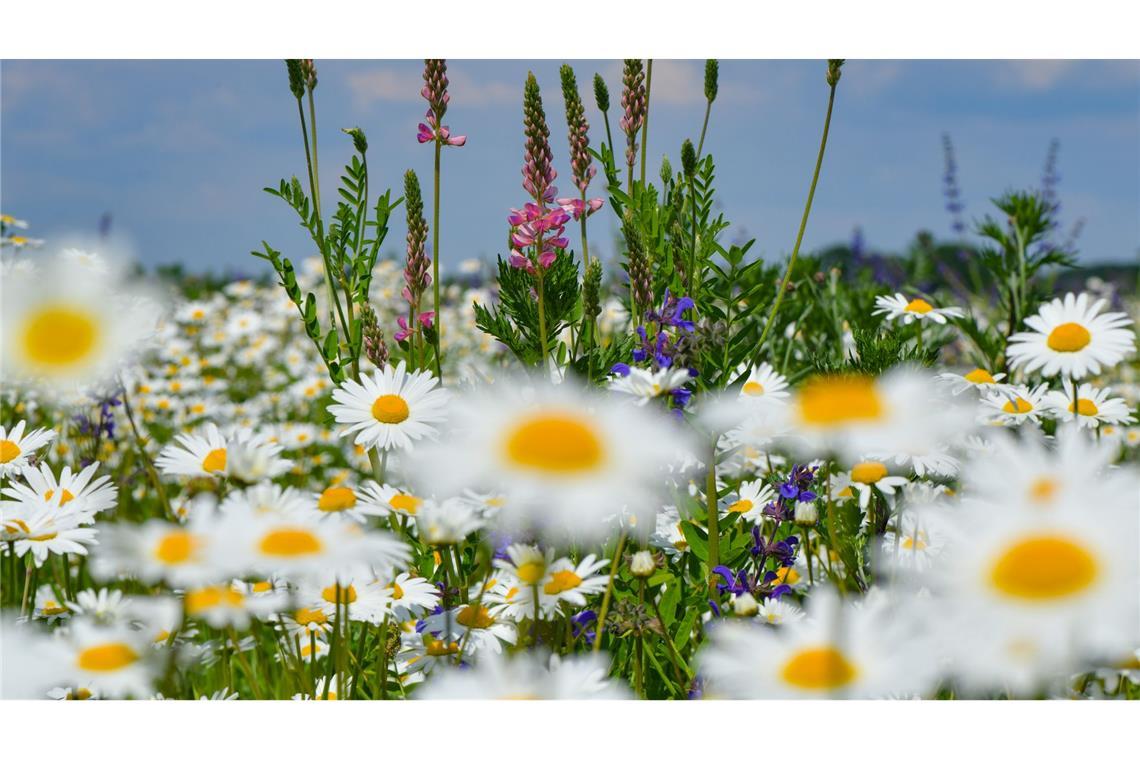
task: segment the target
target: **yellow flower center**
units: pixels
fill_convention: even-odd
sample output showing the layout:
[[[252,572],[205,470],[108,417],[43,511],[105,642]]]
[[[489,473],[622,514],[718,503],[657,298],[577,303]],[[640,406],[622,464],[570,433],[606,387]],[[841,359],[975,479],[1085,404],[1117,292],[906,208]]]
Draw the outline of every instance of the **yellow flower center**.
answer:
[[[506,437],[506,453],[510,462],[523,469],[556,474],[578,474],[597,469],[603,463],[605,453],[602,441],[593,427],[579,419],[564,414],[546,413],[534,416],[516,425]]]
[[[323,545],[319,538],[310,531],[298,528],[282,528],[271,531],[264,535],[259,545],[260,551],[264,554],[272,556],[289,557],[296,557],[320,553],[323,549]]]
[[[372,417],[382,424],[398,424],[408,419],[410,411],[406,401],[398,395],[392,394],[381,395],[374,402],[371,409]]]
[[[240,608],[243,604],[244,598],[241,593],[228,586],[213,586],[199,589],[188,592],[185,597],[186,610],[190,615],[198,614],[206,610],[217,607],[229,607]]]
[[[21,454],[21,450],[19,446],[12,441],[6,440],[0,440],[0,464],[7,463],[13,460]]]
[[[426,654],[434,657],[438,657],[457,654],[459,650],[459,646],[457,642],[452,642],[445,644],[442,640],[433,639],[426,644]]]
[[[294,619],[299,626],[306,627],[312,625],[322,625],[328,622],[328,618],[321,610],[313,608],[302,608],[296,610],[293,615]]]
[[[1084,326],[1074,322],[1069,322],[1057,326],[1050,333],[1046,342],[1049,348],[1058,352],[1070,353],[1079,351],[1087,346],[1091,341],[1091,334]]]
[[[318,501],[318,509],[325,512],[336,512],[350,509],[355,506],[357,502],[357,498],[353,490],[349,488],[340,486],[334,486],[324,490]]]
[[[1096,582],[1099,572],[1097,560],[1087,548],[1067,537],[1052,535],[1042,535],[1021,539],[1002,552],[992,566],[990,580],[994,587],[1004,595],[1031,602],[1045,602],[1063,599],[1083,592]]]
[[[117,671],[129,666],[139,660],[139,655],[132,647],[124,643],[116,642],[91,646],[80,651],[76,663],[79,668],[86,671],[105,672]]]
[[[1025,414],[1033,410],[1033,405],[1021,397],[1006,402],[1001,409],[1008,414]]]
[[[748,381],[743,386],[742,390],[745,395],[752,396],[760,396],[764,394],[765,390],[761,383],[754,381]]]
[[[153,553],[155,558],[160,562],[170,565],[184,563],[191,559],[198,545],[198,539],[188,531],[177,531],[169,533],[160,540],[156,546]]]
[[[854,496],[854,492],[850,486],[846,486],[837,492],[836,496],[839,498],[851,498]]]
[[[854,664],[849,661],[840,650],[831,646],[821,646],[801,649],[786,661],[781,671],[781,678],[790,685],[803,690],[833,690],[846,686],[856,679],[858,671]]]
[[[394,582],[388,587],[392,590],[392,599],[398,601],[404,597],[404,592],[401,586]]]
[[[546,594],[553,595],[581,586],[582,580],[575,572],[568,570],[562,570],[553,573],[552,580],[545,585],[543,589]]]
[[[494,623],[494,619],[489,613],[486,607],[479,605],[470,605],[465,607],[457,613],[456,620],[459,624],[469,628],[487,629]]]
[[[985,370],[980,368],[976,368],[963,376],[968,381],[975,384],[988,383],[994,383],[996,382],[992,374]]]
[[[394,509],[408,514],[415,515],[418,507],[422,500],[409,494],[403,493],[398,493],[389,500],[389,505]]]
[[[921,530],[916,536],[907,535],[903,537],[900,543],[900,547],[904,550],[922,551],[926,549],[928,545],[925,540],[926,536]]]
[[[353,585],[339,587],[339,603],[342,605],[347,605],[355,602],[358,597],[357,593]],[[331,604],[338,604],[337,586],[334,584],[323,589],[321,596],[327,602]]]
[[[202,466],[203,470],[209,473],[224,472],[227,462],[227,450],[224,448],[218,448],[209,452],[202,462]]]
[[[520,580],[524,583],[532,586],[542,579],[545,572],[545,564],[541,561],[531,561],[518,566],[516,573]]]
[[[925,314],[930,312],[934,309],[929,303],[922,299],[917,299],[917,298],[910,301],[904,309],[907,312],[919,314]]]
[[[804,383],[798,398],[798,417],[806,424],[825,428],[836,427],[851,423],[874,421],[882,418],[886,410],[871,378],[854,375],[817,376]]]
[[[84,363],[97,348],[101,340],[101,329],[96,316],[86,311],[63,305],[50,305],[33,314],[25,325],[22,332],[23,344],[27,356],[35,363],[46,369],[62,370]]]
[[[793,585],[800,579],[800,575],[794,567],[781,567],[776,569],[775,573],[776,577],[775,580],[777,584],[784,584]]]
[[[1094,416],[1098,414],[1099,410],[1097,406],[1091,399],[1083,398],[1078,398],[1076,408],[1078,414],[1084,416]],[[1071,414],[1074,410],[1074,405],[1070,402],[1068,410]]]
[[[753,507],[753,501],[746,499],[741,499],[733,503],[728,507],[727,511],[731,513],[748,513]]]
[[[74,499],[74,494],[67,489],[63,489],[60,500],[60,506],[62,506]],[[50,501],[55,496],[55,489],[46,489],[44,496],[44,501]]]
[[[271,591],[273,587],[272,583],[268,581],[260,581],[252,584],[251,589],[254,593],[263,593]]]
[[[855,482],[866,484],[875,484],[887,475],[887,469],[885,465],[880,462],[872,461],[866,461],[856,464],[851,471],[851,479]]]

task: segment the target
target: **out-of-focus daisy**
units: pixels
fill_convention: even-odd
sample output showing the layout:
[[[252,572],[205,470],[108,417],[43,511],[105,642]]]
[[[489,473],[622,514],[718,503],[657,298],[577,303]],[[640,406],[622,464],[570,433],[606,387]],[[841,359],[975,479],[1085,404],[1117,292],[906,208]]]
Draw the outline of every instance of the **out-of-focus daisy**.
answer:
[[[876,309],[871,313],[885,315],[888,322],[897,319],[904,324],[910,324],[915,321],[929,321],[939,324],[946,324],[948,318],[959,318],[964,316],[963,309],[956,307],[946,307],[938,308],[922,298],[908,299],[903,293],[897,293],[892,296],[879,296],[875,298]]]
[[[238,431],[228,443],[226,449],[226,473],[228,477],[244,483],[252,484],[271,479],[288,472],[292,466],[291,462],[278,456],[284,451],[281,445],[269,440],[265,434],[255,433],[243,429]]]
[[[232,490],[222,503],[221,512],[226,513],[237,512],[291,514],[311,515],[315,510],[311,494],[288,487],[282,487],[273,483],[264,482],[247,488]]]
[[[446,641],[449,633],[453,641],[462,641],[468,637],[468,651],[475,652],[489,651],[497,654],[503,652],[503,644],[513,645],[517,638],[517,630],[514,624],[502,619],[485,605],[474,601],[471,603],[434,614],[427,618],[424,631]]]
[[[667,465],[671,464],[687,449],[687,434],[662,411],[628,405],[611,396],[588,393],[568,381],[556,385],[526,386],[526,381],[503,380],[457,400],[450,436],[410,462],[421,482],[448,494],[468,488],[497,488],[506,498],[499,517],[508,524],[540,529],[558,540],[601,536],[608,529],[604,519],[626,512],[639,518],[648,518],[657,503]]]
[[[112,523],[102,527],[101,541],[92,558],[91,570],[97,577],[114,580],[125,575],[149,583],[164,581],[174,587],[198,585],[221,580],[223,571],[210,550],[215,522],[209,510],[195,510],[186,526],[162,520],[151,520],[139,525]]]
[[[1005,373],[992,374],[987,370],[980,368],[975,368],[963,374],[952,372],[941,373],[938,377],[940,382],[949,387],[953,395],[958,395],[970,389],[974,389],[979,392],[996,390],[1003,387],[1002,380],[1006,377]]]
[[[820,590],[809,602],[808,618],[774,627],[758,626],[751,622],[725,621],[713,628],[708,646],[701,655],[700,671],[707,679],[706,695],[742,699],[783,698],[874,698],[897,692],[924,689],[934,672],[934,660],[909,629],[880,604],[857,607],[839,600],[835,594]]]
[[[66,674],[61,682],[79,685],[108,697],[147,697],[152,691],[152,681],[156,673],[156,664],[144,634],[122,623],[110,625],[98,625],[91,621],[79,619],[71,625],[68,635],[57,639],[56,661]]]
[[[561,659],[557,657],[527,653],[512,657],[500,656],[482,658],[474,668],[448,670],[433,677],[416,691],[416,697],[426,699],[566,699],[622,699],[631,696],[625,686],[607,678],[608,664],[602,657],[590,655]]]
[[[81,527],[79,515],[55,513],[44,510],[33,512],[17,510],[5,512],[0,522],[0,540],[7,541],[18,558],[30,553],[37,567],[42,566],[50,554],[77,554],[84,555],[88,553],[87,546],[96,542],[97,531],[93,528]]]
[[[23,419],[10,429],[0,425],[0,476],[8,476],[17,472],[27,464],[29,456],[53,440],[57,434],[50,429],[38,428],[24,434],[26,423]]]
[[[483,521],[472,505],[462,498],[455,497],[439,502],[426,502],[416,513],[415,522],[419,537],[429,545],[450,545],[459,543],[472,533],[482,527]]]
[[[57,390],[68,390],[110,379],[120,365],[155,328],[158,312],[155,303],[130,290],[110,275],[90,268],[78,269],[60,256],[33,271],[13,269],[4,273],[2,288],[2,336],[0,340],[3,374],[8,381],[35,382]]]
[[[1094,429],[1104,424],[1118,425],[1131,423],[1135,420],[1123,398],[1111,397],[1112,388],[1096,388],[1088,383],[1079,384],[1074,395],[1074,383],[1065,376],[1062,391],[1051,391],[1046,395],[1045,403],[1060,420],[1071,423],[1076,418],[1080,427]],[[1074,409],[1074,397],[1077,401]]]
[[[228,462],[227,453],[228,443],[214,423],[208,423],[202,430],[202,434],[183,433],[175,437],[175,442],[166,446],[155,461],[156,466],[165,474],[192,477],[225,476]]]
[[[1039,510],[1011,509],[986,501],[965,502],[954,523],[955,534],[937,569],[947,596],[945,633],[956,673],[973,688],[1008,687],[1022,693],[1036,689],[1057,672],[1076,668],[1083,657],[1106,656],[1134,643],[1136,619],[1140,612],[1140,582],[1135,569],[1140,557],[1140,517],[1135,508],[1135,487],[1131,503],[1068,499]]]
[[[972,423],[959,405],[925,374],[906,369],[897,369],[877,378],[854,374],[816,375],[798,387],[785,413],[789,443],[821,453],[837,453],[849,460],[856,460],[871,450],[889,456],[897,453],[928,452],[955,439]]]
[[[945,538],[932,521],[923,519],[923,510],[911,510],[903,513],[900,521],[897,515],[888,531],[883,538],[880,555],[885,562],[905,572],[922,573],[928,571],[942,550],[945,543]]]
[[[1087,292],[1077,296],[1069,293],[1041,306],[1037,314],[1027,317],[1024,322],[1030,331],[1016,333],[1010,337],[1007,353],[1012,367],[1049,377],[1059,374],[1076,379],[1098,374],[1105,368],[1114,366],[1135,349],[1135,333],[1129,326],[1133,322],[1125,313],[1101,313],[1108,301],[1102,299],[1092,302]]]
[[[655,529],[649,539],[650,544],[664,550],[667,555],[673,558],[689,551],[689,545],[680,527],[681,520],[677,508],[669,506],[656,515]]]
[[[346,436],[356,433],[355,444],[387,450],[395,448],[410,449],[415,441],[436,435],[436,425],[446,418],[444,409],[448,400],[448,392],[436,386],[439,380],[428,372],[407,372],[405,363],[401,360],[397,367],[387,366],[384,370],[361,376],[361,382],[347,380],[332,393],[336,403],[328,407],[338,424],[350,426],[341,435]]]
[[[373,482],[367,482],[361,487],[359,495],[362,510],[369,514],[384,515],[392,513],[402,516],[415,517],[424,500],[414,495],[408,491],[399,489],[389,485],[379,485]]]
[[[766,598],[759,606],[756,619],[773,626],[796,623],[804,618],[805,614],[802,609],[795,604],[780,598]]]
[[[387,618],[394,592],[392,588],[375,582],[340,579],[331,576],[323,579],[311,581],[300,588],[298,596],[304,604],[312,608],[321,610],[328,618],[334,618],[338,610],[345,611],[349,619],[375,624],[379,624]]]
[[[769,363],[765,362],[751,368],[740,389],[740,399],[755,401],[772,401],[783,402],[788,396],[788,383],[786,378],[775,370]]]
[[[1049,411],[1045,403],[1045,397],[1049,386],[1042,384],[1034,388],[1024,385],[1013,386],[998,392],[983,395],[981,400],[982,408],[981,421],[991,424],[1010,426],[1019,426],[1027,422],[1038,425],[1045,414]]]
[[[776,494],[772,487],[759,480],[742,482],[733,497],[723,501],[721,507],[724,512],[731,514],[739,514],[742,520],[758,525],[764,518],[763,509],[776,498]]]
[[[59,620],[64,619],[72,612],[67,605],[61,602],[58,596],[50,585],[42,585],[36,591],[34,600],[33,617],[38,619],[51,620]]]

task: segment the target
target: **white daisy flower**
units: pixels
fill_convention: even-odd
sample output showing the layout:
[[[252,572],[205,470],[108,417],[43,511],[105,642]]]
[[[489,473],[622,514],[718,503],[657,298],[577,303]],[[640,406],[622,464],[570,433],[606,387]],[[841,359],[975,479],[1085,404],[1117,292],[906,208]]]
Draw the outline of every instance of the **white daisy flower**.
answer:
[[[503,494],[506,502],[498,514],[501,521],[515,526],[540,529],[554,540],[602,536],[610,529],[605,520],[625,513],[637,519],[648,518],[658,503],[657,492],[662,490],[667,468],[687,450],[688,434],[662,410],[629,405],[609,395],[586,392],[568,380],[556,386],[501,379],[491,388],[483,387],[457,400],[450,436],[408,462],[421,485],[454,494],[468,488],[494,488]]]
[[[1045,378],[1059,374],[1076,379],[1098,374],[1105,368],[1114,366],[1135,350],[1135,332],[1129,328],[1133,321],[1124,313],[1101,313],[1108,303],[1104,298],[1091,303],[1087,292],[1076,296],[1069,293],[1041,306],[1037,314],[1027,317],[1024,322],[1032,331],[1016,333],[1010,337],[1007,353],[1013,368],[1023,368],[1027,372],[1040,372]]]
[[[970,389],[978,390],[978,392],[999,390],[1004,387],[1002,380],[1006,377],[1005,373],[992,374],[988,371],[979,367],[962,374],[951,372],[942,373],[938,375],[939,380],[949,388],[954,395],[958,395]]]
[[[1028,422],[1035,426],[1039,425],[1043,415],[1047,414],[1049,410],[1045,403],[1045,397],[1048,387],[1045,383],[1033,388],[1025,385],[1011,386],[999,392],[986,394],[981,398],[982,412],[978,422],[995,425],[1018,426]]]
[[[668,556],[677,557],[689,551],[689,545],[686,538],[680,528],[681,519],[676,507],[668,506],[656,515],[655,529],[648,542],[653,546],[663,549]]]
[[[934,672],[932,657],[909,625],[903,624],[893,610],[880,603],[854,606],[826,590],[819,590],[809,601],[807,618],[773,627],[738,621],[723,621],[712,628],[709,643],[700,656],[700,672],[707,678],[706,695],[738,699],[792,698],[876,698],[900,691],[919,690],[931,685]]]
[[[503,644],[514,645],[517,639],[517,630],[515,625],[502,619],[485,605],[474,602],[428,616],[423,631],[443,640],[462,641],[468,639],[466,652],[491,652],[499,655],[503,650]]]
[[[41,567],[50,554],[75,554],[84,555],[88,553],[87,546],[96,543],[97,530],[80,526],[78,515],[42,510],[33,512],[25,509],[6,512],[0,520],[0,539],[9,542],[12,550],[18,558],[31,553],[37,567]]]
[[[759,606],[756,619],[770,625],[777,626],[796,623],[804,618],[805,614],[801,608],[793,603],[780,598],[766,598]]]
[[[740,398],[753,401],[776,401],[783,402],[788,396],[788,383],[786,378],[775,370],[769,363],[765,362],[751,368],[740,389]],[[743,367],[739,370],[743,372]]]
[[[742,520],[755,524],[760,524],[764,520],[763,508],[776,499],[776,493],[772,487],[762,481],[756,480],[741,483],[734,498],[723,500],[719,506],[721,511],[730,514],[739,514]]]
[[[1118,425],[1135,422],[1135,418],[1123,399],[1111,396],[1112,389],[1107,387],[1099,389],[1088,383],[1083,383],[1078,386],[1074,395],[1074,383],[1067,377],[1063,377],[1063,391],[1051,391],[1046,395],[1045,403],[1057,418],[1069,424],[1076,418],[1081,428],[1095,429],[1105,424]],[[1077,405],[1074,410],[1074,397]]]
[[[117,502],[117,488],[107,475],[94,477],[100,465],[96,461],[78,473],[73,473],[69,466],[64,467],[58,478],[45,461],[38,468],[26,467],[21,472],[27,484],[14,481],[2,493],[14,498],[16,504],[23,504],[33,510],[43,509],[62,515],[74,515],[79,524],[90,524],[97,513],[114,508]]]
[[[440,594],[435,585],[423,578],[413,576],[407,572],[400,572],[387,587],[391,590],[390,604],[392,612],[397,621],[408,621],[439,605]]]
[[[23,419],[10,429],[0,424],[0,476],[10,476],[18,472],[27,464],[29,456],[53,440],[56,436],[55,431],[43,428],[34,429],[24,434],[26,423]]]
[[[419,537],[426,543],[434,546],[459,544],[469,535],[482,527],[484,522],[473,506],[463,498],[451,498],[441,502],[426,502],[416,511],[415,524]]]
[[[614,392],[629,394],[634,397],[639,405],[644,405],[653,399],[666,395],[671,391],[684,385],[692,379],[688,370],[683,368],[664,368],[654,371],[630,366],[624,375],[614,375],[609,378],[607,387]]]
[[[857,494],[860,507],[865,513],[875,489],[885,496],[894,496],[897,489],[907,484],[908,478],[890,475],[888,469],[883,462],[871,460],[865,460],[854,464],[846,475],[846,488],[841,490],[837,495],[841,497],[851,496],[851,489]],[[833,488],[839,484],[833,482]]]
[[[448,669],[431,678],[415,692],[416,697],[424,699],[557,699],[566,700],[599,699],[623,699],[631,696],[626,687],[608,678],[608,660],[596,655],[584,655],[564,659],[532,653],[525,653],[513,657],[499,656],[482,658],[475,667],[467,669]]]
[[[428,372],[417,371],[407,374],[405,362],[401,361],[395,368],[387,366],[384,370],[361,376],[361,383],[349,379],[332,392],[336,403],[328,407],[338,424],[350,426],[340,435],[345,436],[356,434],[355,443],[362,446],[388,450],[395,448],[410,450],[415,441],[436,435],[436,425],[446,418],[444,408],[448,399],[448,392],[436,386],[439,380]]]
[[[879,296],[875,298],[876,309],[871,313],[885,315],[888,322],[897,319],[903,323],[908,325],[917,320],[922,321],[929,321],[939,324],[947,324],[947,318],[959,318],[964,316],[963,309],[956,307],[948,307],[936,308],[927,301],[921,298],[908,299],[903,293],[897,293],[892,296]]]
[[[424,500],[405,490],[399,489],[389,485],[379,485],[373,482],[366,482],[359,491],[360,509],[366,513],[383,516],[393,513],[400,516],[415,517]]]
[[[164,474],[191,477],[225,476],[227,472],[227,451],[228,443],[214,423],[209,423],[202,429],[203,434],[182,433],[175,437],[175,442],[166,446],[155,460],[155,464]]]
[[[153,679],[158,673],[156,660],[144,633],[124,624],[100,625],[88,620],[79,619],[72,624],[67,635],[57,639],[54,654],[56,664],[66,675],[59,681],[80,686],[110,698],[150,696],[153,689]]]

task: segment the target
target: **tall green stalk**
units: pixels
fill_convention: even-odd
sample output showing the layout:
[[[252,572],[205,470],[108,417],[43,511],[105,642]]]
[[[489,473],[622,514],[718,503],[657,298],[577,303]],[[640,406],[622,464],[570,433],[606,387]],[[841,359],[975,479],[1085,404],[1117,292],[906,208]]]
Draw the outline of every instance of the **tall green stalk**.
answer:
[[[440,191],[441,177],[441,154],[442,144],[438,136],[435,142],[434,166],[433,215],[432,234],[433,238],[432,251],[433,287],[433,306],[435,314],[435,325],[433,345],[435,355],[436,373],[441,385],[443,381],[441,363],[440,336],[442,329],[442,321],[440,307],[439,248]]]
[[[650,103],[653,63],[653,59],[648,59],[647,63],[646,82],[645,113],[642,128],[641,151],[640,172],[639,181],[644,188],[646,178],[646,167],[649,127]]]
[[[843,62],[839,60],[838,64],[829,63],[828,83],[829,87],[829,95],[823,131],[808,195],[795,242],[784,276],[779,287],[773,307],[758,342],[758,350],[763,347],[766,338],[772,327],[788,286],[798,255],[810,213],[826,149],[836,90],[839,79],[838,71]]]

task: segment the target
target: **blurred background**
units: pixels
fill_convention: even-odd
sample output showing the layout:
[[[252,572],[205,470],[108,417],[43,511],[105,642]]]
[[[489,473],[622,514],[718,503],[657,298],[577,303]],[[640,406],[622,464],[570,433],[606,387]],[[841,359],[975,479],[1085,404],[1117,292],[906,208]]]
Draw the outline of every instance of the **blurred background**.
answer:
[[[972,221],[993,210],[988,200],[1009,189],[1039,189],[1059,203],[1058,239],[1073,239],[1082,266],[1134,288],[1140,245],[1140,61],[849,61],[840,82],[828,151],[803,249],[810,252],[890,258],[922,248],[969,246]],[[264,238],[290,257],[310,254],[307,238],[287,206],[261,189],[306,169],[295,107],[282,61],[5,61],[0,68],[0,205],[5,213],[31,223],[25,234],[53,242],[79,235],[104,236],[148,267],[265,276],[269,268],[248,255]],[[774,261],[792,247],[818,144],[827,97],[823,61],[724,61],[706,145],[716,158],[720,207],[732,224],[727,240],[758,238],[754,251]],[[451,61],[451,104],[445,121],[468,145],[444,151],[442,259],[446,271],[467,258],[491,261],[505,250],[507,209],[525,202],[520,173],[523,150],[521,94],[527,71],[533,69],[542,87],[561,189],[571,194],[558,61]],[[317,61],[321,186],[331,188],[352,148],[341,127],[359,126],[368,134],[371,175],[400,194],[402,172],[412,167],[429,186],[433,150],[414,139],[426,106],[420,96],[422,61]],[[698,137],[704,112],[703,61],[656,60],[653,69],[647,174],[656,178],[663,154],[677,167],[681,140]],[[610,123],[619,144],[620,61],[568,61],[576,70],[595,146],[605,134],[591,91],[594,73],[604,76],[611,95]],[[600,213],[591,234],[591,249],[612,255],[617,227],[612,214]],[[384,252],[402,258],[403,219],[397,213]],[[590,196],[605,196],[603,180],[595,177]]]

